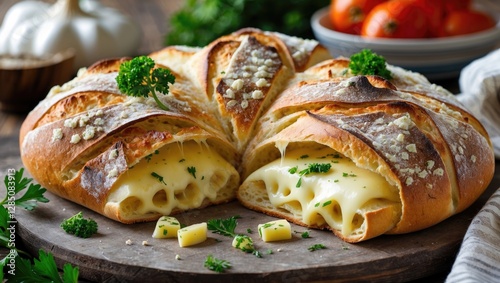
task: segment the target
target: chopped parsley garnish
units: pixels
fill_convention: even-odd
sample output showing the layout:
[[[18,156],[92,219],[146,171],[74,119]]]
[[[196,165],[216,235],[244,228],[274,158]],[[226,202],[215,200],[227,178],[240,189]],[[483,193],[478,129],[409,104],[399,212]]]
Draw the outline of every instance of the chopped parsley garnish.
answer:
[[[169,84],[173,84],[175,81],[175,77],[167,68],[155,68],[155,64],[154,60],[147,56],[138,56],[129,61],[123,62],[120,66],[118,75],[116,79],[120,91],[130,96],[139,97],[147,97],[151,95],[161,109],[165,110],[169,110],[167,106],[162,103],[157,96],[157,92],[164,94],[168,94],[169,90]]]
[[[164,180],[164,177],[160,175],[155,172],[152,172],[151,175],[152,176],[162,183],[166,185],[167,185]]]
[[[189,167],[188,166],[187,170],[196,180],[196,168],[193,166]]]
[[[204,267],[208,268],[210,270],[220,273],[222,273],[227,269],[231,268],[231,263],[225,260],[215,258],[213,255],[208,255],[204,263]]]
[[[301,233],[301,237],[305,239],[306,238],[310,238],[309,231],[303,231],[305,232]]]
[[[296,166],[291,168],[287,171],[291,174],[295,174],[298,170],[298,166]]]
[[[252,254],[259,258],[263,258],[262,257],[261,251],[260,253],[258,250],[254,250],[253,249]]]
[[[332,201],[330,200],[328,201],[324,203],[323,203],[322,207],[328,206],[328,205],[332,204]]]
[[[362,49],[359,53],[353,54],[350,58],[349,68],[354,75],[377,75],[389,80],[392,79],[392,74],[387,68],[386,62],[385,58],[379,55],[368,49]]]
[[[301,186],[302,181],[302,177],[313,173],[325,173],[329,171],[331,167],[331,163],[310,163],[307,168],[300,171],[299,172],[299,179],[296,185],[297,188]],[[298,167],[296,166],[291,168],[287,171],[291,174],[295,174],[298,170]]]
[[[315,244],[311,246],[307,249],[312,252],[315,251],[322,249],[327,249],[325,248],[327,247],[322,244]]]
[[[343,172],[342,176],[345,177],[357,177],[357,175],[356,174]]]

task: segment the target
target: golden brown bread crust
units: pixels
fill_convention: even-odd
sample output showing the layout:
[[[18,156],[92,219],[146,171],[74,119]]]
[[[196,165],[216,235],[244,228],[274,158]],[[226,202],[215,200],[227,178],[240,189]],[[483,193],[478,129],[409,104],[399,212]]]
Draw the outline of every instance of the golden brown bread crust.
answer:
[[[478,120],[465,110],[449,92],[428,82],[423,76],[389,65],[394,77],[391,81],[375,76],[354,76],[348,72],[349,59],[344,58],[330,59],[327,50],[316,42],[253,29],[244,29],[220,38],[203,48],[171,46],[150,54],[158,66],[170,69],[176,78],[170,94],[161,98],[171,111],[160,110],[151,100],[126,97],[118,90],[115,80],[120,63],[131,58],[110,59],[96,63],[67,84],[53,89],[46,98],[28,115],[21,129],[20,140],[22,161],[37,181],[55,194],[83,205],[113,219],[126,223],[155,220],[160,214],[152,212],[139,216],[124,215],[119,205],[108,201],[117,179],[127,174],[133,166],[156,151],[171,144],[192,141],[208,145],[239,171],[240,176],[232,176],[218,199],[203,201],[199,208],[228,201],[237,196],[241,203],[249,208],[313,228],[329,229],[345,241],[358,242],[387,233],[405,233],[429,227],[466,208],[480,196],[493,176],[494,158],[488,135]],[[348,236],[325,224],[307,224],[299,217],[281,207],[273,207],[263,182],[247,181],[242,183],[236,195],[237,188],[250,174],[269,162],[282,157],[277,145],[286,145],[286,150],[320,145],[333,149],[355,162],[357,166],[381,174],[393,188],[400,202],[379,200],[365,204],[358,213],[363,220],[362,230]],[[81,141],[70,142],[75,134]],[[175,208],[172,213],[182,212]]]
[[[241,168],[243,180],[260,167],[282,156],[276,144],[288,144],[287,151],[297,147],[306,147],[312,143],[321,144],[336,150],[354,161],[358,166],[380,173],[398,188],[401,201],[401,212],[393,226],[382,226],[388,229],[382,233],[405,233],[427,228],[468,207],[486,188],[494,173],[494,158],[488,137],[477,120],[454,103],[446,104],[446,98],[436,102],[423,94],[399,91],[395,86],[377,78],[360,76],[342,80],[300,82],[284,91],[261,118],[257,126],[256,138],[251,141],[244,154]],[[244,182],[237,196],[244,205],[280,217],[295,218],[295,223],[302,224],[299,218],[279,209],[268,209],[269,205],[261,205],[260,209],[250,194],[262,189],[261,185],[254,185]],[[347,241],[355,242],[377,236],[366,230],[364,235],[337,235]],[[381,223],[364,215],[367,227],[380,227]],[[397,120],[408,117],[408,124],[398,125]],[[394,142],[404,136],[404,142]],[[415,146],[411,151],[406,149],[409,145]]]

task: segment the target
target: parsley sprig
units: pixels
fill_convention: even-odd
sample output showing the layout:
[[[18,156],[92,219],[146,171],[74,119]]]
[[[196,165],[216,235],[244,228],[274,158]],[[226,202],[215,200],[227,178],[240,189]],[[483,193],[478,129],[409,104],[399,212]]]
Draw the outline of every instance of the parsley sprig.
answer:
[[[136,97],[147,97],[151,95],[162,110],[169,110],[167,106],[162,103],[157,96],[157,92],[164,94],[168,94],[169,90],[169,84],[173,84],[175,81],[175,77],[167,68],[155,68],[155,64],[154,60],[147,56],[138,56],[129,61],[123,62],[120,66],[118,75],[116,79],[120,91],[128,95]]]
[[[351,55],[350,59],[349,68],[354,75],[377,75],[389,80],[392,79],[392,74],[387,68],[386,62],[385,58],[379,55],[368,49],[364,49],[359,52]]]
[[[236,235],[235,230],[238,223],[237,224],[237,219],[241,217],[237,216],[233,216],[226,219],[211,219],[207,221],[207,229],[213,231],[211,232],[216,233],[225,236],[231,237],[235,237]]]
[[[25,168],[21,168],[12,175],[6,175],[4,179],[5,187],[9,189],[9,194],[12,188],[13,189],[11,195],[7,194],[3,200],[0,203],[3,206],[11,202],[12,199],[14,205],[31,211],[37,206],[37,202],[41,202],[46,203],[50,201],[42,195],[47,191],[41,185],[32,183],[33,179],[25,177],[23,177],[24,169]],[[14,197],[12,194],[17,194],[26,189],[26,190],[22,196],[18,197]]]

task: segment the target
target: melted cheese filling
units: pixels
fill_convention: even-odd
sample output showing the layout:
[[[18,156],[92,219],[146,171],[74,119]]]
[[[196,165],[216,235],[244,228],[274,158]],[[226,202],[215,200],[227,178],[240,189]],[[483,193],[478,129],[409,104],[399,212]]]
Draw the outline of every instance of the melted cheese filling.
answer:
[[[263,181],[265,185],[270,201],[273,206],[291,213],[308,225],[314,225],[323,226],[327,224],[333,229],[341,231],[343,235],[362,233],[364,222],[364,212],[379,207],[388,202],[400,202],[397,188],[389,184],[384,177],[371,171],[356,166],[353,161],[341,155],[332,149],[324,147],[316,149],[301,149],[288,152],[280,158],[257,170],[248,177],[247,181]],[[328,164],[332,166],[325,172],[307,173],[304,169],[315,163],[320,164]]]
[[[143,159],[118,178],[115,184],[115,188],[108,198],[108,203],[118,203],[121,211],[126,216],[139,216],[152,213],[156,213],[168,216],[174,208],[182,210],[197,208],[207,199],[213,202],[218,197],[218,193],[237,177],[238,173],[230,163],[203,143],[199,144],[193,141],[182,144],[178,143],[169,144]],[[232,187],[228,194],[234,192]]]

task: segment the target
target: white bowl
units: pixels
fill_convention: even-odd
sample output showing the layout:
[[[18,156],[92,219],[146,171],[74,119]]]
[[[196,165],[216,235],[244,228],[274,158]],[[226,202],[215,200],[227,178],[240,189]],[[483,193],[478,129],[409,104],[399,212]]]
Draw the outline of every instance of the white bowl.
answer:
[[[349,57],[363,49],[369,49],[386,58],[387,63],[420,73],[432,80],[444,79],[458,76],[462,68],[472,61],[485,55],[494,49],[499,47],[500,41],[500,28],[499,24],[494,28],[484,31],[468,35],[443,38],[415,39],[375,39],[333,31],[328,12],[328,6],[314,13],[311,19],[312,29],[317,40],[325,46],[334,57],[342,56]]]

